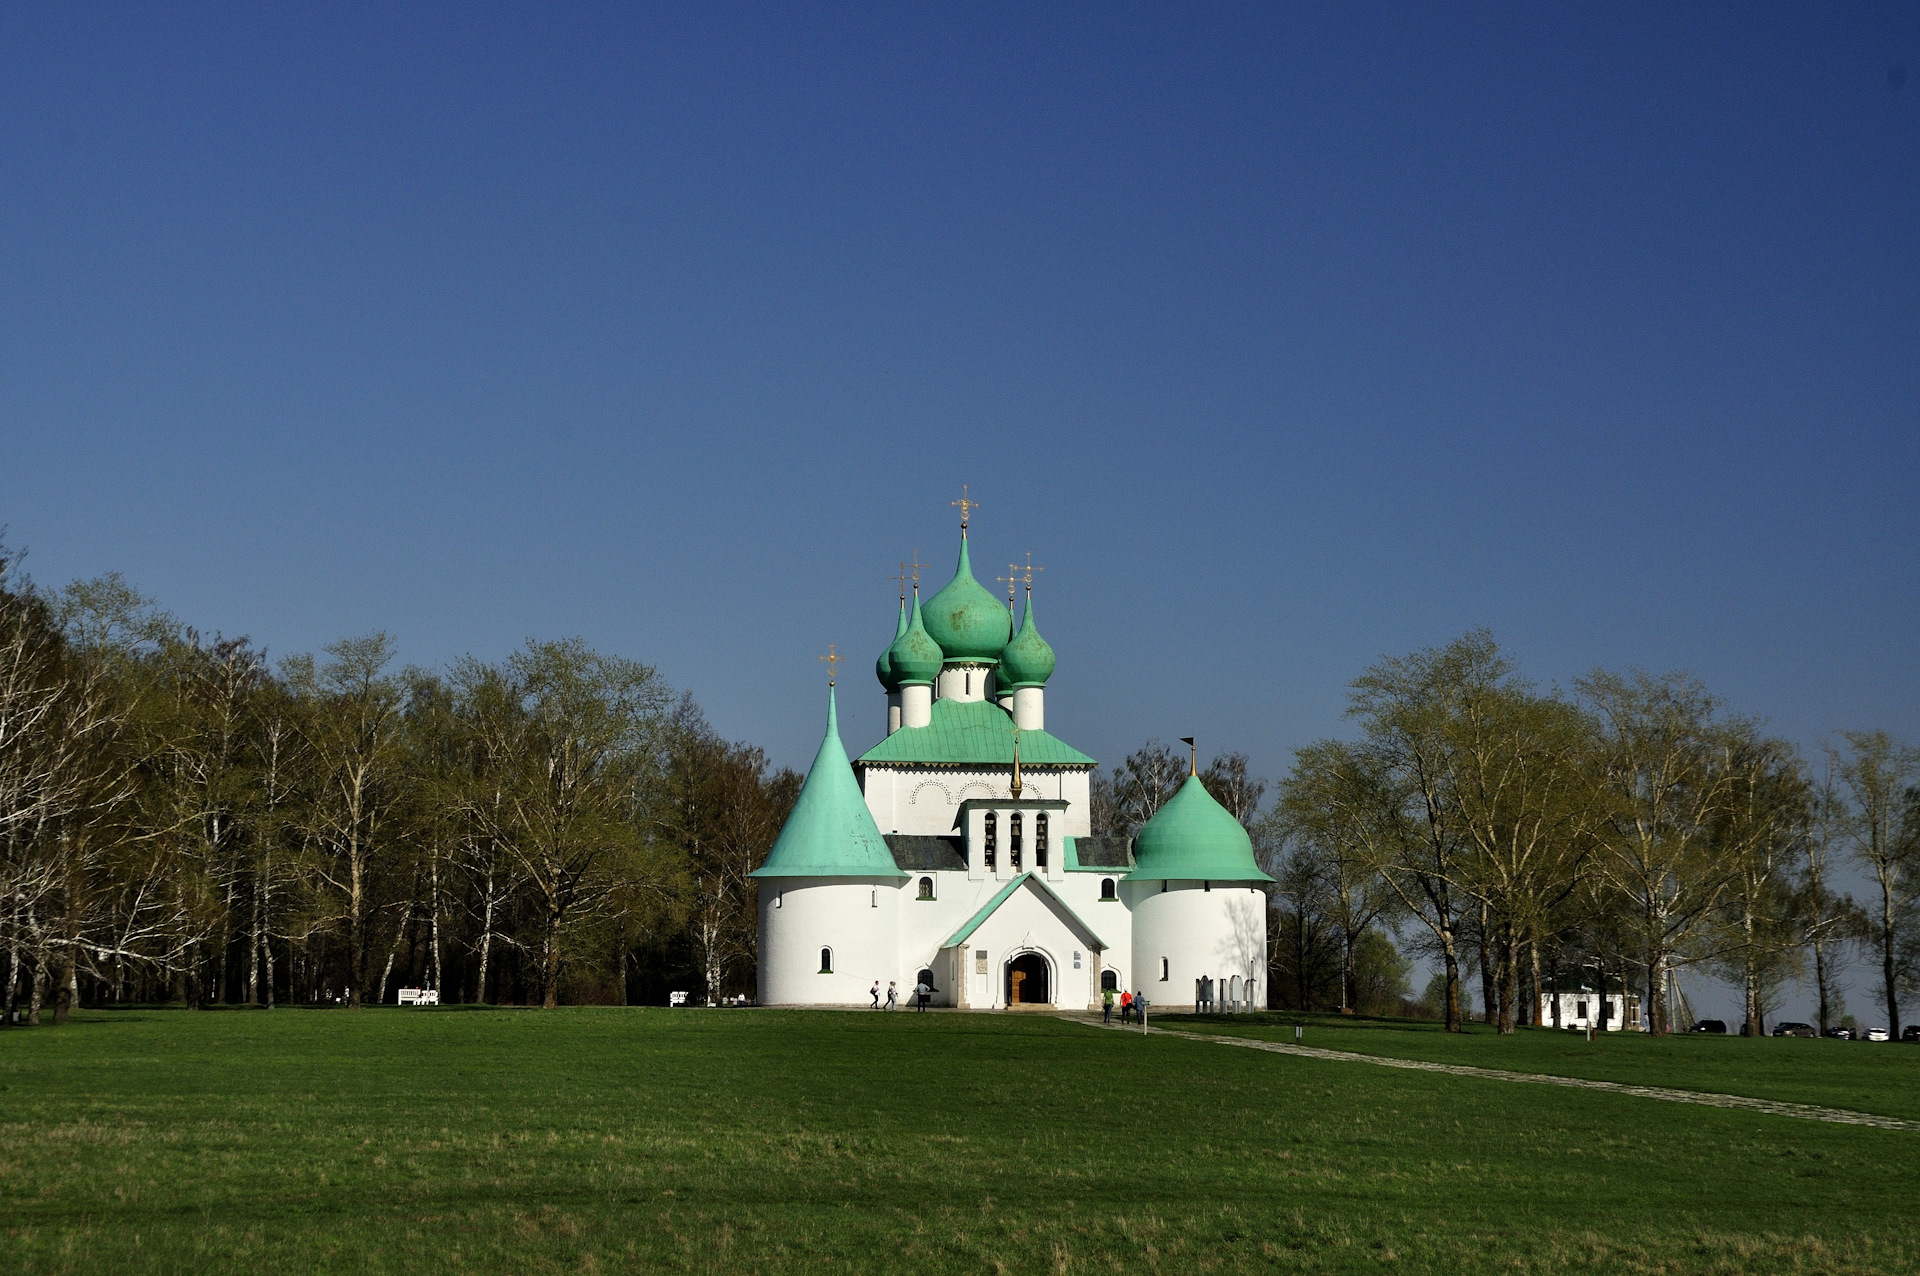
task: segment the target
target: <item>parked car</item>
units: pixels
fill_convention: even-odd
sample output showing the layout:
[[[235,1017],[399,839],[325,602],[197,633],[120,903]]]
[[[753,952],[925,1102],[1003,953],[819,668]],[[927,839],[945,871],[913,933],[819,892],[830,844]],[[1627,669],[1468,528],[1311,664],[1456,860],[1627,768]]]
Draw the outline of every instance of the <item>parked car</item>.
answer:
[[[1846,1027],[1834,1026],[1828,1028],[1823,1035],[1828,1038],[1842,1040],[1850,1040],[1853,1035],[1852,1031]]]
[[[1902,1042],[1913,1042],[1920,1043],[1920,1024],[1910,1024],[1903,1030],[1901,1038]]]
[[[1871,1042],[1884,1042],[1890,1039],[1889,1031],[1882,1027],[1873,1027],[1865,1030],[1864,1039]]]
[[[1794,1022],[1782,1022],[1776,1024],[1772,1035],[1776,1037],[1800,1037],[1813,1038],[1817,1036],[1815,1029],[1809,1024]]]
[[[1695,1023],[1687,1030],[1691,1033],[1703,1033],[1725,1035],[1728,1030],[1725,1021],[1714,1019],[1703,1019]]]

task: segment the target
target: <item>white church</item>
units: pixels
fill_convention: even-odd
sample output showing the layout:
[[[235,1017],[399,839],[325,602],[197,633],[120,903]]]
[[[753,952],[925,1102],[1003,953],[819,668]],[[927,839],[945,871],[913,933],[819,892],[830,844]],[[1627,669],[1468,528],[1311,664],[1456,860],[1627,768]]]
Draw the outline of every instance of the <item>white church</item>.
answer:
[[[1056,657],[1035,626],[1030,572],[1022,621],[971,574],[964,507],[955,578],[926,603],[902,601],[894,639],[876,663],[886,702],[887,735],[851,763],[839,738],[834,689],[830,684],[825,736],[789,818],[760,870],[758,1000],[761,1005],[868,1005],[872,984],[898,984],[903,1005],[919,981],[933,988],[932,1004],[965,1008],[1094,1008],[1106,989],[1142,991],[1152,1007],[1191,1008],[1207,993],[1218,1008],[1262,1006],[1267,957],[1264,882],[1245,831],[1193,775],[1133,839],[1091,835],[1089,800],[1094,760],[1046,731],[1044,696]]]

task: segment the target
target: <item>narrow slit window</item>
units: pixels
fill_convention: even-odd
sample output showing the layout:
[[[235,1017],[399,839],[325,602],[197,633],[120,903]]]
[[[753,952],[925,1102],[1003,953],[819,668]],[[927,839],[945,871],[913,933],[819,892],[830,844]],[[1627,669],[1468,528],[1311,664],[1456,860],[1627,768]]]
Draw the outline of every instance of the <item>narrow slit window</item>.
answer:
[[[1170,971],[1169,958],[1163,956],[1161,963],[1162,973],[1160,977],[1162,981],[1168,980],[1170,976]]]
[[[820,968],[819,973],[833,973],[833,953],[831,947],[823,947],[820,951]]]

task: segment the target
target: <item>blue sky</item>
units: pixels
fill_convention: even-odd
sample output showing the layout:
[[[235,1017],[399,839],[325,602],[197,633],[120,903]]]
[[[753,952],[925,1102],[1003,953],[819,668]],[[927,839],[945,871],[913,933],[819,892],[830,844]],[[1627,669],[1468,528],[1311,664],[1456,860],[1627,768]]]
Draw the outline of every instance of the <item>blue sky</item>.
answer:
[[[855,656],[843,717],[851,748],[878,737],[883,713],[867,666],[891,635],[895,563],[918,548],[938,585],[951,572],[961,483],[981,500],[973,545],[983,582],[1032,550],[1043,630],[1060,653],[1048,724],[1107,762],[1151,735],[1246,751],[1271,776],[1302,742],[1341,730],[1346,684],[1370,662],[1487,625],[1536,679],[1562,682],[1596,665],[1693,669],[1733,704],[1810,747],[1833,727],[1881,726],[1920,740],[1920,81],[1920,11],[1910,6],[1066,6],[10,6],[0,18],[0,519],[45,584],[117,569],[201,629],[248,634],[280,655],[384,628],[422,665],[566,634],[648,661],[699,697],[720,729],[803,766],[818,739],[820,665],[828,642]]]

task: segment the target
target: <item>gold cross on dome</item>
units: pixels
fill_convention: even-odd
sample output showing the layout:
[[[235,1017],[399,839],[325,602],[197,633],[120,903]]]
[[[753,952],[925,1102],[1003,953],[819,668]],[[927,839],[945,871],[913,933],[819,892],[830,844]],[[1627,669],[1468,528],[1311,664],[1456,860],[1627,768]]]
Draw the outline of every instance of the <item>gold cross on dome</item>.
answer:
[[[830,688],[835,685],[837,669],[837,665],[848,659],[837,655],[835,644],[830,644],[828,653],[817,658],[827,664],[829,672],[829,684]]]
[[[903,565],[903,569],[911,572],[913,585],[917,596],[921,570],[932,565],[918,563],[918,550],[914,549],[911,561]]]
[[[899,594],[900,600],[904,605],[907,583],[910,578],[908,572],[908,564],[903,561],[899,564],[900,570],[899,574],[891,576],[888,579],[899,584],[900,590]]]
[[[1024,574],[1024,580],[1028,594],[1030,595],[1033,579],[1035,573],[1044,571],[1044,567],[1033,564],[1031,551],[1027,551],[1026,556],[1026,564]]]
[[[1010,611],[1013,607],[1015,599],[1015,587],[1020,578],[1018,574],[1018,564],[1008,563],[1009,576],[995,578],[997,583],[1004,583],[1008,585]]]
[[[970,500],[968,496],[968,485],[963,484],[963,497],[949,503],[961,509],[961,529],[964,537],[968,527],[970,511],[980,507],[980,502]]]

